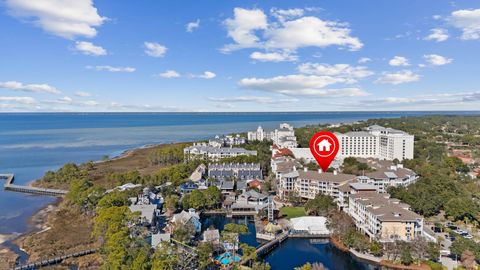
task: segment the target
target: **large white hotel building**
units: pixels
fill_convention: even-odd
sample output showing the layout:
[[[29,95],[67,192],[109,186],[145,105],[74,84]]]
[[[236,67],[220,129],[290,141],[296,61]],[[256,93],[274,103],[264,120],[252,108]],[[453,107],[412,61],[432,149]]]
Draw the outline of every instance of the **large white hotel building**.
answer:
[[[339,151],[337,155],[342,158],[347,157],[359,157],[366,158],[371,157],[386,160],[392,160],[396,159],[400,160],[409,159],[413,159],[414,140],[414,136],[403,131],[376,125],[368,126],[364,131],[356,131],[344,133],[335,133],[339,141],[340,145]]]

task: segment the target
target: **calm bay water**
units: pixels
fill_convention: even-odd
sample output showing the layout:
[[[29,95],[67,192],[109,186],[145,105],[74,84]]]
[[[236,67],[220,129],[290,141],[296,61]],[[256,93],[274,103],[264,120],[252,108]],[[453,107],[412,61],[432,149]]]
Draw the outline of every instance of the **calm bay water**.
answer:
[[[326,239],[309,239],[289,238],[265,257],[264,260],[270,264],[272,269],[293,269],[302,265],[308,262],[312,263],[317,262],[321,263],[330,270],[381,270],[380,266],[375,265],[355,259],[351,255],[336,248]],[[251,246],[257,247],[262,244],[256,238],[256,233],[255,226],[252,219],[242,218],[226,218],[223,216],[215,215],[202,218],[203,229],[213,227],[223,231],[224,224],[231,223],[243,224],[248,226],[250,233],[246,235],[240,235],[239,240]]]
[[[65,163],[70,162],[82,163],[91,160],[99,160],[105,155],[114,156],[119,155],[125,150],[149,144],[165,143],[206,139],[217,134],[254,130],[259,125],[269,129],[276,128],[281,122],[288,122],[297,127],[317,123],[338,123],[377,118],[391,118],[403,116],[417,116],[431,114],[479,114],[479,112],[316,112],[286,113],[116,113],[112,114],[92,113],[0,113],[0,173],[15,173],[15,183],[26,184],[41,177],[46,171],[57,169]],[[1,188],[0,193],[0,244],[6,235],[23,233],[29,230],[28,219],[33,214],[49,203],[53,202],[53,198],[9,192],[5,192]]]

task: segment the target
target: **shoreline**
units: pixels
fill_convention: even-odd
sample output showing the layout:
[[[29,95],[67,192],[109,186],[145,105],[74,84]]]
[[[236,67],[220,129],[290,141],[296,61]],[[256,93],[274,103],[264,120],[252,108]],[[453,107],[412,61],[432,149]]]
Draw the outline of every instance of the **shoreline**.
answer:
[[[415,262],[410,265],[405,265],[396,263],[391,261],[387,261],[382,258],[374,257],[373,255],[365,254],[358,252],[343,245],[339,240],[334,237],[329,238],[330,243],[338,249],[349,254],[351,256],[358,260],[363,261],[383,267],[387,267],[388,269],[409,270],[432,270],[429,266],[424,263],[417,265]]]
[[[3,250],[7,250],[12,253],[17,255],[19,258],[24,257],[24,254],[20,254],[3,244],[8,243],[16,246],[20,250],[30,256],[22,247],[23,241],[29,236],[44,232],[50,229],[48,222],[49,216],[57,210],[63,198],[58,198],[51,202],[46,204],[28,218],[27,223],[27,229],[25,232],[11,235],[4,235],[3,239],[1,238],[0,246]],[[133,148],[122,150],[120,154],[106,160],[102,160],[92,161],[96,164],[100,164],[122,159],[127,158],[134,154],[136,151],[158,147],[177,143],[158,143],[154,144],[146,144]],[[26,185],[28,186],[32,186],[42,178],[29,181]],[[176,142],[179,143],[190,143],[188,142]]]

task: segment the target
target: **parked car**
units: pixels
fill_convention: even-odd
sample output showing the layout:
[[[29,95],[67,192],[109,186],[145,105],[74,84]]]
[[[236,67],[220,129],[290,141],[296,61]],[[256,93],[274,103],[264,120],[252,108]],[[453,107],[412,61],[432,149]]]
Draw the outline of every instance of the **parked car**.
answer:
[[[473,236],[469,234],[465,235],[462,236],[466,239],[473,239]]]
[[[439,233],[443,232],[442,228],[436,226],[432,228],[435,233]]]

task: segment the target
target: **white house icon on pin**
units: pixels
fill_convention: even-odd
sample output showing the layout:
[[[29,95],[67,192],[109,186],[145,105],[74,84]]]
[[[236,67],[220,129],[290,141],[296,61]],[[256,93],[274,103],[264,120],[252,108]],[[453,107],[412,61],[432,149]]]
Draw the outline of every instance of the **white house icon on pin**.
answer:
[[[329,152],[330,150],[331,145],[332,145],[327,139],[323,139],[320,143],[317,144],[318,146],[319,151],[324,152]]]

